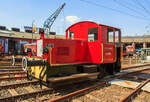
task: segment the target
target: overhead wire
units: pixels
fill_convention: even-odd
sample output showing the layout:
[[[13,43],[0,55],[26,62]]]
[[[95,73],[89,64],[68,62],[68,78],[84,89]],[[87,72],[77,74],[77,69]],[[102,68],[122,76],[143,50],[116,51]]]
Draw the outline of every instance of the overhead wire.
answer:
[[[133,0],[135,1],[136,1],[136,2],[146,13],[150,15],[149,9],[148,11],[138,0]],[[148,28],[150,28],[150,23],[146,26],[145,27],[145,28],[148,34],[149,30]],[[150,3],[146,0],[145,1],[148,6],[150,6]]]
[[[147,32],[148,33],[149,33],[150,27],[150,23],[148,23],[145,27],[145,28]],[[146,6],[150,7],[150,2],[148,0],[144,0],[144,2],[148,5]]]
[[[148,11],[147,8],[144,7],[143,4],[141,4],[138,0],[134,0],[146,13],[150,15],[149,9]]]
[[[145,20],[146,21],[150,21],[148,19],[138,16],[125,12],[124,12],[120,10],[109,7],[99,4],[96,3],[91,1],[85,0],[79,0],[81,1],[95,6],[103,8],[116,12],[130,16],[131,16],[137,19]]]
[[[119,5],[132,11],[138,14],[140,14],[144,17],[146,17],[142,15],[144,14],[134,9],[129,6],[128,6],[124,3],[121,1],[120,3],[119,0],[112,0]]]
[[[145,0],[146,4],[150,7],[150,2],[147,0]]]
[[[149,24],[145,26],[146,32],[149,33],[150,27],[150,22]]]

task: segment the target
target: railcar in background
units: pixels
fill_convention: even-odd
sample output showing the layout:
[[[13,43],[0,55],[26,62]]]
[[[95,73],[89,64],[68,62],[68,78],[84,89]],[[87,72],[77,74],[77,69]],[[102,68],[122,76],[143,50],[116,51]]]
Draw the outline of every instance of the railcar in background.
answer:
[[[36,54],[36,43],[33,43],[29,44],[24,44],[23,46],[25,55],[26,54],[28,54],[28,56],[33,56],[31,55],[35,56]]]
[[[133,46],[129,45],[127,46],[126,47],[126,55],[129,56],[133,56],[135,53],[135,48]]]
[[[101,24],[98,24],[94,22],[86,21],[82,21],[84,22],[79,22],[69,27],[66,31],[66,39],[49,38],[45,38],[44,35],[44,30],[42,29],[41,28],[39,32],[41,35],[40,39],[37,39],[36,44],[36,56],[26,57],[23,58],[22,63],[23,71],[24,69],[27,73],[28,79],[32,79],[33,77],[38,79],[45,83],[58,82],[62,82],[68,80],[85,78],[93,76],[97,76],[98,78],[102,78],[106,73],[113,74],[117,72],[120,72],[121,66],[121,32],[119,28],[117,28]]]
[[[11,61],[13,66],[17,64],[15,63],[21,63],[22,61],[22,57],[25,56],[31,57],[32,56],[36,56],[36,43],[27,44],[29,43],[25,44],[21,44],[22,50],[23,50],[23,54],[22,55],[24,56],[17,56],[17,57],[14,55],[12,55],[12,57]]]

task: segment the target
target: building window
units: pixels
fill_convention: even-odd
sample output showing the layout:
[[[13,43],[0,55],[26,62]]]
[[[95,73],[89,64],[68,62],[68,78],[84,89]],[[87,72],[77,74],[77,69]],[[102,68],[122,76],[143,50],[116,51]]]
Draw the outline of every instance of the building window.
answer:
[[[108,38],[107,36],[108,40],[107,38],[108,43],[110,43],[114,42],[114,38],[113,29],[108,28],[110,29],[107,30],[107,34]]]
[[[98,41],[98,27],[94,28],[92,28],[88,29],[88,41]]]

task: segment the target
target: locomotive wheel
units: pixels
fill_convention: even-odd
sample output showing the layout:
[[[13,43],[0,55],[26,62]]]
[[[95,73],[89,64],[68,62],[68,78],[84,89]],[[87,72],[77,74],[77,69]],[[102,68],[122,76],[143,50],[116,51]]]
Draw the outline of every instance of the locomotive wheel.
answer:
[[[27,68],[27,58],[25,57],[23,57],[22,62],[22,68],[25,72]]]
[[[106,65],[106,72],[108,75],[112,75],[116,74],[115,67],[116,67],[114,63],[110,63]]]
[[[84,72],[83,66],[77,66],[77,72],[81,73],[85,73]]]
[[[97,70],[99,73],[100,74],[96,77],[99,79],[102,79],[105,75],[105,65],[98,65]]]
[[[121,64],[118,60],[115,64],[115,70],[116,72],[120,72],[121,68]]]
[[[115,66],[116,68],[115,63],[109,63],[107,69],[109,74],[112,75],[116,74],[115,68]]]

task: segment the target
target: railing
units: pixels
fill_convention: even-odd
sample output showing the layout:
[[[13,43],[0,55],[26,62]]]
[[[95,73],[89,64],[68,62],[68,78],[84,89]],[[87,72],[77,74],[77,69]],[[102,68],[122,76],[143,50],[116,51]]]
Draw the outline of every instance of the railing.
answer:
[[[142,63],[141,58],[141,56],[125,56],[127,57],[122,57],[122,65],[128,64],[129,65],[134,64],[138,64]]]

